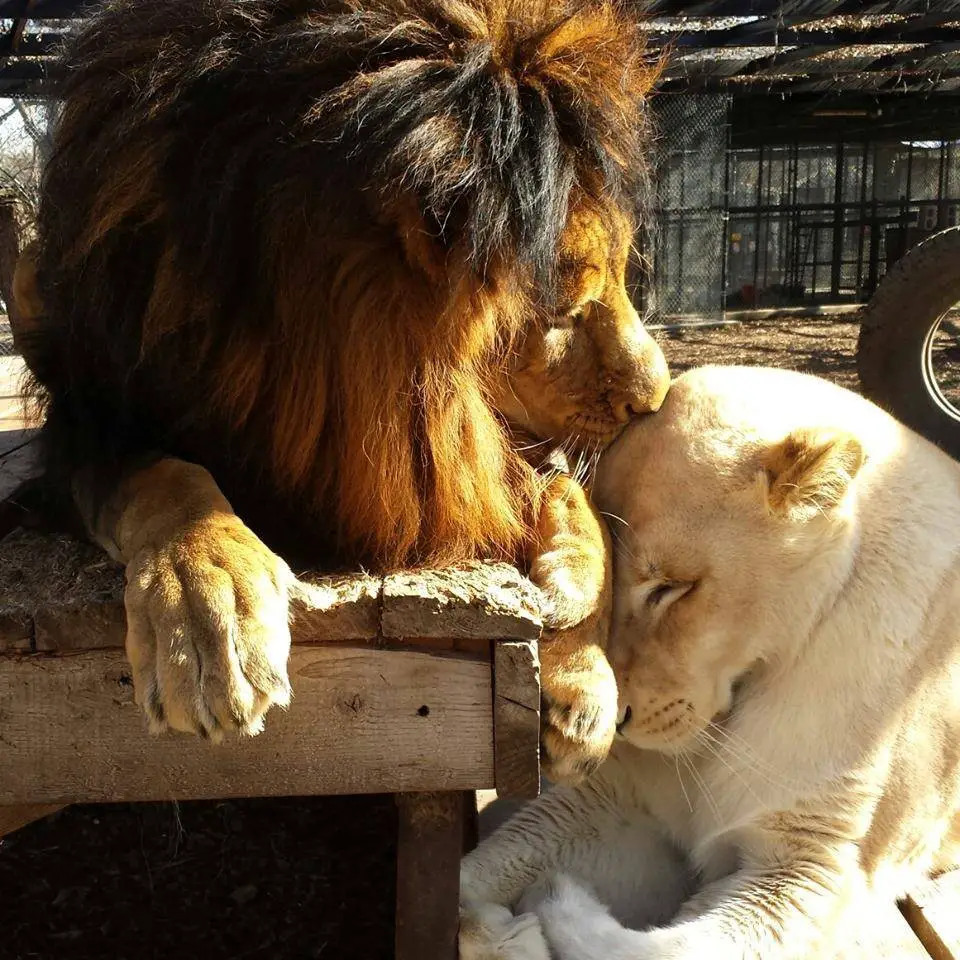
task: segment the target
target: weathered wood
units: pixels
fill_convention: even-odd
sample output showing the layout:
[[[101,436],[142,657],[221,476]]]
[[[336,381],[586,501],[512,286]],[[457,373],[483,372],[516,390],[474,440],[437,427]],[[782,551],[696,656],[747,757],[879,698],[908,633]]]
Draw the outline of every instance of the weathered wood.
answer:
[[[50,536],[19,528],[0,540],[0,616],[45,616],[52,631],[55,620],[69,616],[76,631],[84,631],[83,616],[86,610],[96,611],[96,616],[104,616],[105,607],[118,609],[122,618],[123,569],[98,548],[65,535]],[[93,641],[97,647],[123,646],[122,622],[120,629]]]
[[[395,960],[457,960],[459,883],[459,867],[462,851],[464,805],[462,794],[445,792],[398,794],[399,820],[397,867],[397,893],[395,935]]]
[[[26,451],[24,455],[25,461],[29,459],[31,472],[37,469],[35,442],[40,432],[36,429],[16,429],[10,429],[0,430],[0,456],[13,451]],[[0,487],[0,495],[3,495],[3,489]],[[14,385],[10,384],[9,389],[14,389]]]
[[[478,563],[457,569],[415,572],[390,575],[385,578],[382,597],[382,633],[385,638],[426,637],[501,639],[538,639],[541,631],[538,595],[535,587],[512,566],[496,563]]]
[[[483,641],[495,637],[538,637],[540,630],[536,589],[514,569],[501,564],[477,564],[467,568],[382,578],[365,575],[328,577],[303,575],[292,597],[292,642],[306,644],[364,640],[387,645],[419,640],[432,647],[477,651],[485,649]],[[0,540],[0,653],[22,650],[24,637],[33,637],[34,649],[45,652],[122,648],[125,626],[122,604],[124,570],[96,547],[64,535],[52,536],[19,528]]]
[[[19,829],[54,813],[64,807],[60,804],[52,805],[18,805],[6,806],[0,805],[0,838]]]
[[[307,576],[300,579],[296,595],[292,600],[294,642],[301,643],[328,642],[377,638],[379,633],[381,578],[361,574],[350,577],[331,577]]]
[[[492,696],[490,662],[410,651],[399,652],[338,646],[297,647],[291,656],[290,673],[295,698],[288,712],[272,710],[264,734],[215,746],[196,738],[172,735],[150,737],[135,704],[128,666],[121,651],[94,651],[59,657],[7,658],[0,670],[0,803],[65,803],[81,801],[123,801],[386,792],[419,789],[467,790],[490,786],[493,781]]]
[[[502,641],[494,645],[494,725],[495,781],[498,798],[533,798],[539,794],[540,773],[539,767],[540,705],[539,663],[535,644],[527,641]]]
[[[960,870],[954,870],[926,882],[914,890],[901,904],[901,909],[908,923],[924,946],[928,954],[935,960],[958,960],[960,956]]]

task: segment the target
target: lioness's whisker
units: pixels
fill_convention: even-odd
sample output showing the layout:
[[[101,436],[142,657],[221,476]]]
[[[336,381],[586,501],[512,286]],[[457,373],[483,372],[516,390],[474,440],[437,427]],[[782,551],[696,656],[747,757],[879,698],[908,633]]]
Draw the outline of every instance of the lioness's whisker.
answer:
[[[707,721],[700,716],[700,721],[707,725],[701,731],[703,738],[708,738],[720,750],[726,751],[730,756],[739,761],[768,785],[779,788],[797,788],[799,783],[785,776],[757,753],[745,739],[712,721]],[[719,740],[718,734],[727,737],[726,741]]]
[[[684,753],[676,754],[683,762],[700,791],[711,812],[719,825],[723,822],[719,807],[707,784],[696,769],[695,765],[691,761]]]
[[[763,803],[748,781],[741,771],[735,768],[722,754],[721,748],[710,737],[706,730],[702,730],[697,733],[696,738],[699,743],[720,763],[735,777],[740,781],[746,790],[761,807]]]
[[[679,755],[675,757],[676,773],[681,790],[691,815],[693,812],[693,807],[686,789],[680,769]],[[666,760],[665,755],[663,760]]]

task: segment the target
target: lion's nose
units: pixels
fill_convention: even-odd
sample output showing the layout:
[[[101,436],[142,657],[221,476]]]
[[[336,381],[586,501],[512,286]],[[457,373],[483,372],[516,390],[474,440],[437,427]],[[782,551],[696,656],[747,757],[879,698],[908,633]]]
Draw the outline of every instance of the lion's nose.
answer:
[[[625,424],[636,417],[658,411],[667,395],[670,384],[669,370],[664,356],[658,345],[651,340],[647,349],[639,356],[635,358],[632,374],[614,395],[611,400],[614,415],[620,423]]]

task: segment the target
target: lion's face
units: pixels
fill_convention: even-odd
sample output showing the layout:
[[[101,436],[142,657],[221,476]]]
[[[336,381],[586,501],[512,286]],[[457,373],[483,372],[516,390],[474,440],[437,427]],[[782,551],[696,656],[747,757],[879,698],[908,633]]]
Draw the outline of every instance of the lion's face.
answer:
[[[860,442],[832,425],[852,422],[846,395],[837,387],[787,372],[710,368],[678,378],[657,417],[645,418],[625,432],[600,463],[594,494],[598,507],[610,517],[615,540],[614,616],[609,652],[620,690],[621,734],[638,747],[674,753],[710,739],[710,723],[731,709],[738,692],[762,681],[763,672],[789,663],[791,644],[802,642],[844,583],[855,549],[849,488],[863,458]]]
[[[663,352],[646,331],[626,292],[625,279],[630,233],[625,222],[612,232],[608,222],[595,215],[581,211],[572,216],[558,250],[556,301],[550,311],[542,310],[523,334],[505,380],[498,386],[495,404],[513,425],[540,438],[560,443],[573,452],[594,452],[608,445],[632,417],[659,409],[670,382]]]

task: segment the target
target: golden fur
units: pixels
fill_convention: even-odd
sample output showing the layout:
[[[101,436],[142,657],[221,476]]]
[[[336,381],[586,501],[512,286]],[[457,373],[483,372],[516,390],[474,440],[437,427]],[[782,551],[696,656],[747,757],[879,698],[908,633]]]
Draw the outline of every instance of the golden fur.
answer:
[[[677,378],[661,412],[632,426],[603,456],[595,490],[598,505],[619,517],[610,654],[620,692],[619,736],[605,764],[581,786],[554,788],[492,833],[462,864],[461,957],[466,960],[798,960],[811,957],[869,955],[851,946],[894,903],[925,877],[960,865],[960,464],[866,400],[826,381],[785,370],[708,366]]]
[[[548,601],[548,630],[593,622],[590,647],[604,632],[599,600],[608,571],[600,522],[573,481],[544,480],[528,461],[557,444],[581,461],[594,457],[632,415],[658,408],[666,388],[666,366],[626,296],[624,279],[637,202],[645,190],[646,96],[656,76],[635,23],[611,3],[555,0],[202,0],[112,0],[88,22],[68,52],[65,102],[44,187],[37,248],[23,261],[21,289],[40,289],[44,310],[22,337],[46,419],[44,434],[48,481],[74,495],[90,531],[149,584],[162,584],[163,613],[144,614],[160,587],[128,595],[128,620],[151,625],[127,640],[147,669],[138,680],[153,725],[218,733],[232,726],[253,731],[270,702],[283,702],[286,677],[270,679],[248,705],[199,704],[189,677],[182,688],[160,679],[170,625],[187,615],[183,578],[209,578],[217,543],[184,523],[172,489],[191,483],[201,503],[227,503],[257,540],[233,540],[223,592],[200,592],[224,624],[238,617],[225,603],[231,580],[244,586],[276,563],[262,558],[267,548],[302,566],[392,568],[501,557],[531,568]],[[609,667],[595,655],[600,678],[583,722],[565,700],[592,685],[580,662],[556,689],[572,739],[589,740],[592,764],[612,738]],[[202,632],[195,623],[188,631],[207,669],[225,671],[227,629]],[[133,554],[117,530],[146,503],[158,515]],[[553,497],[572,498],[583,516],[539,519]],[[552,548],[579,529],[581,547]],[[564,663],[543,678],[548,698]]]

